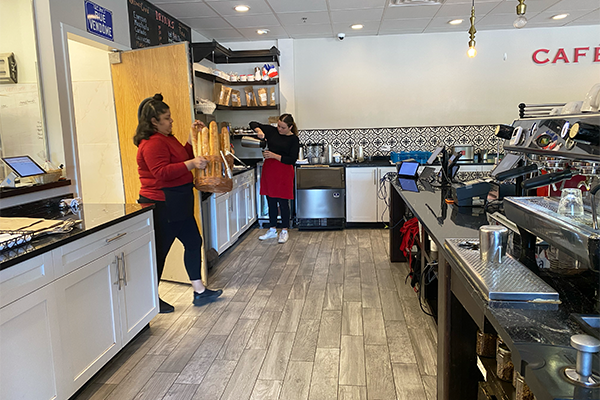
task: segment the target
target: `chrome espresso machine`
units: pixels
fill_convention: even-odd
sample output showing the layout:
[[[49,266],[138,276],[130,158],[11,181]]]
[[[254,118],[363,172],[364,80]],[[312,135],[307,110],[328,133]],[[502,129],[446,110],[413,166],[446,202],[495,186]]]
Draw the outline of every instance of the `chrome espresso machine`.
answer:
[[[600,233],[598,217],[600,209],[598,192],[600,187],[600,113],[585,113],[565,115],[550,115],[537,112],[532,117],[520,117],[510,125],[498,125],[495,136],[504,139],[505,159],[512,160],[513,165],[495,176],[497,186],[510,183],[512,190],[507,190],[502,203],[505,217],[517,227],[519,240],[513,248],[515,257],[558,292],[561,303],[560,310],[574,326],[573,332],[582,331],[586,334],[571,336],[570,343],[578,352],[576,358],[570,346],[549,346],[530,343],[516,346],[522,354],[536,355],[525,362],[539,393],[544,393],[543,398],[579,399],[600,398],[600,372],[598,352],[600,348]],[[563,191],[581,199],[582,209],[564,209],[561,199]]]

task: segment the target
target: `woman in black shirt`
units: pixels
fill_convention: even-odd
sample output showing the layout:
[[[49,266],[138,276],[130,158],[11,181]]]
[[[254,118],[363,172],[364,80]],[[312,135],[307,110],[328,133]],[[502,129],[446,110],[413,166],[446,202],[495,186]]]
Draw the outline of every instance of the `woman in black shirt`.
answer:
[[[259,237],[260,241],[278,237],[276,228],[277,224],[278,208],[281,212],[282,230],[278,238],[278,243],[285,243],[289,237],[288,231],[290,216],[289,200],[294,198],[293,182],[294,178],[294,165],[298,157],[299,147],[298,129],[291,114],[282,114],[279,118],[276,128],[270,125],[264,125],[254,121],[249,124],[251,129],[255,131],[260,139],[266,139],[268,148],[262,153],[265,159],[260,182],[260,194],[266,196],[269,208],[269,222],[270,228],[267,233]]]

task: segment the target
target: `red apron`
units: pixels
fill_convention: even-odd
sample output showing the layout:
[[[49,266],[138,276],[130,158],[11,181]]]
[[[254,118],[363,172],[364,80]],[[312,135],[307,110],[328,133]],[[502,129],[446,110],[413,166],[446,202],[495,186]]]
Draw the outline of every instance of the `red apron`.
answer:
[[[260,194],[275,198],[290,199],[294,199],[293,180],[294,182],[294,168],[292,165],[284,164],[274,159],[266,159],[263,165],[260,183]]]

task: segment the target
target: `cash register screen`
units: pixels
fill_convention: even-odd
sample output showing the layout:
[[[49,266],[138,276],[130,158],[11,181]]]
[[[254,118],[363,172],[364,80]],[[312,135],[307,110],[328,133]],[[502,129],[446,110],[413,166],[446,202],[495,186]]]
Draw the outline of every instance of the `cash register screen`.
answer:
[[[3,157],[2,159],[15,173],[21,177],[27,177],[46,173],[35,161],[28,156],[16,156],[14,157]]]
[[[523,155],[509,153],[505,155],[505,156],[495,168],[491,172],[491,176],[495,177],[499,174],[503,172],[507,171],[515,167]]]
[[[419,167],[419,163],[417,162],[410,162],[406,161],[401,163],[401,164],[398,168],[397,172],[399,176],[409,176],[411,177],[417,175],[417,172]]]
[[[398,178],[398,182],[403,190],[414,192],[419,192],[419,189],[418,189],[416,180],[410,179]]]

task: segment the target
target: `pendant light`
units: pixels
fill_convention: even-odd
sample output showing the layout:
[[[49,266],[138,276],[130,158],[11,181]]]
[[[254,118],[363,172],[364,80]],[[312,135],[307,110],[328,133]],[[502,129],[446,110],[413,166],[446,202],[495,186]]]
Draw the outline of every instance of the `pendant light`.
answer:
[[[513,21],[513,26],[518,29],[522,28],[528,23],[527,19],[524,15],[526,11],[526,7],[525,0],[517,0],[520,2],[519,3],[516,7],[516,12],[518,16],[514,22]]]
[[[469,48],[467,52],[467,54],[469,58],[473,58],[477,55],[477,51],[475,48],[475,35],[476,31],[475,24],[475,10],[474,1],[476,0],[473,0],[470,20],[471,24],[469,31],[468,30],[470,37],[469,44]]]

